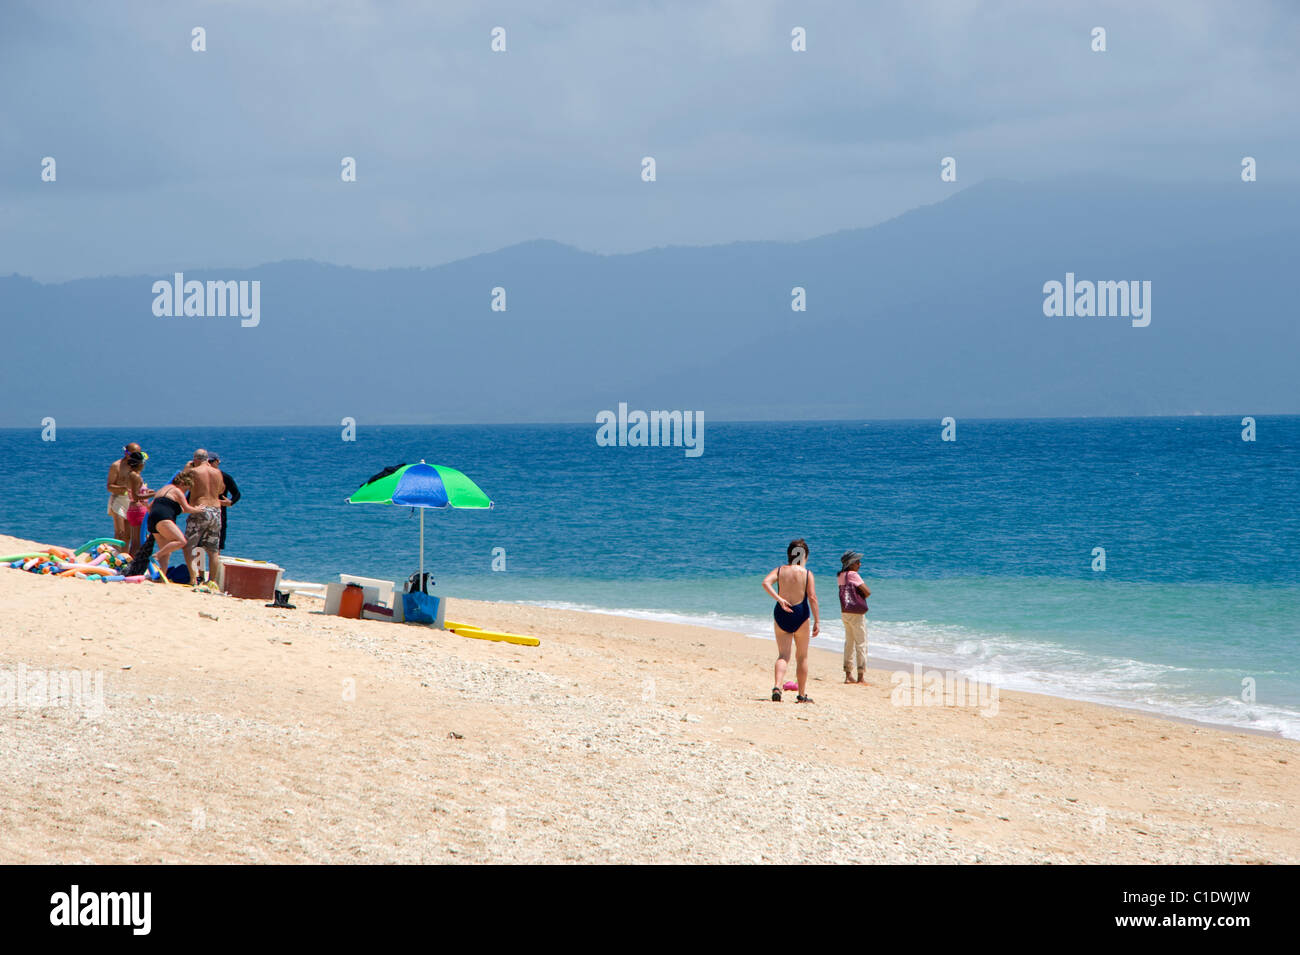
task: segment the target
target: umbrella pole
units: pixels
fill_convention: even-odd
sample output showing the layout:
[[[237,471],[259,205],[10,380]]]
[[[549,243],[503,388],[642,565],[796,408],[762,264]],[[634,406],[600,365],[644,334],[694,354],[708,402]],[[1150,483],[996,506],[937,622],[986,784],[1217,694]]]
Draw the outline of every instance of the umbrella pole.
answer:
[[[424,522],[425,508],[419,508],[420,514],[420,550],[419,573],[418,581],[421,593],[424,591]]]

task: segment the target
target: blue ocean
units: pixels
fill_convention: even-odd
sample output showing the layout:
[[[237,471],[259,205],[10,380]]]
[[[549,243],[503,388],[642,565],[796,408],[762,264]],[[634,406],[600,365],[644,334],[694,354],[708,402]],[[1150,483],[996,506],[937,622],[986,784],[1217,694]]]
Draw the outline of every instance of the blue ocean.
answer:
[[[874,658],[956,668],[1007,687],[1113,704],[1300,737],[1300,417],[1258,417],[1255,441],[1243,441],[1241,418],[961,420],[954,441],[941,441],[939,421],[706,423],[704,454],[689,458],[681,448],[598,447],[595,425],[360,427],[352,443],[334,427],[58,430],[55,442],[42,441],[39,428],[0,431],[0,532],[69,546],[111,532],[104,487],[107,468],[127,440],[139,441],[150,455],[145,478],[157,488],[200,446],[218,452],[244,497],[229,513],[229,553],[278,562],[295,579],[325,581],[342,571],[401,580],[417,569],[420,521],[408,508],[344,503],[350,493],[384,466],[421,460],[459,468],[494,498],[491,511],[427,511],[426,562],[441,594],[605,611],[722,627],[771,638],[771,604],[759,584],[795,537],[807,538],[824,611],[823,647],[843,645],[833,578],[844,549],[864,552],[863,575],[870,587],[870,651]]]

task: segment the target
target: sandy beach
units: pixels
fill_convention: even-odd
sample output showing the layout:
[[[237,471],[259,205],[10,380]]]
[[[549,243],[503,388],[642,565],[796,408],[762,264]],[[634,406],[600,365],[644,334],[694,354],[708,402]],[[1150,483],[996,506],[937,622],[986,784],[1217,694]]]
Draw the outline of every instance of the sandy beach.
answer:
[[[102,672],[103,710],[75,701],[0,707],[0,863],[483,862],[1300,863],[1299,743],[1175,722],[1117,709],[1029,694],[1002,692],[995,716],[970,706],[892,706],[889,673],[872,670],[868,687],[842,685],[838,654],[813,650],[810,706],[769,701],[773,645],[725,631],[537,607],[451,600],[449,618],[541,637],[539,649],[485,642],[430,629],[324,616],[308,597],[290,611],[178,587],[62,581],[0,568],[0,670]],[[0,553],[23,551],[30,542],[0,535]]]

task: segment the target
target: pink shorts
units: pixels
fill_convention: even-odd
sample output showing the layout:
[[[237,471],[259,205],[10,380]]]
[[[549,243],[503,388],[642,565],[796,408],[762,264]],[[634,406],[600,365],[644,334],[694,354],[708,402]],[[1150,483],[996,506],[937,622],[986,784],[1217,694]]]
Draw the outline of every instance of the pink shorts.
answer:
[[[126,519],[130,526],[139,527],[143,522],[149,511],[149,506],[141,503],[134,503],[127,508]]]

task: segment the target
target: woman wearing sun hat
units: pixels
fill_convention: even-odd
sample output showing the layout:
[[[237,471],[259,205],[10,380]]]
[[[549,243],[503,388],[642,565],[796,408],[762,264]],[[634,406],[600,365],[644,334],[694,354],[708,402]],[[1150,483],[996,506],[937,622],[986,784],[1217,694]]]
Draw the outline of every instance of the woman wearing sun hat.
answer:
[[[857,674],[856,682],[865,685],[865,674],[867,654],[866,600],[870,593],[859,574],[862,555],[850,549],[841,556],[842,567],[837,579],[845,637],[843,662],[845,674],[845,683],[854,683],[853,666],[856,661]]]

